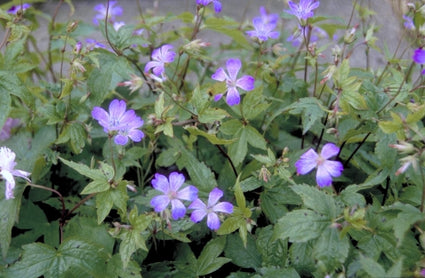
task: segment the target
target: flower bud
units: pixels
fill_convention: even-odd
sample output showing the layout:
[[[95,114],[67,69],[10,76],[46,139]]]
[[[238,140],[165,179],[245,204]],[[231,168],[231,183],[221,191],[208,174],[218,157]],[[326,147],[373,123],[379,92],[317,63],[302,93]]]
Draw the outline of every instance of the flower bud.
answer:
[[[66,31],[68,32],[66,33],[70,33],[72,32],[78,27],[78,23],[80,23],[76,20],[71,22],[70,22],[67,27]]]
[[[401,153],[406,154],[411,153],[415,151],[415,149],[413,145],[404,141],[401,141],[400,144],[391,144],[388,146],[397,150]]]
[[[356,39],[355,34],[355,33],[357,29],[358,25],[355,26],[349,30],[346,31],[344,38],[344,43],[349,44],[351,44]]]

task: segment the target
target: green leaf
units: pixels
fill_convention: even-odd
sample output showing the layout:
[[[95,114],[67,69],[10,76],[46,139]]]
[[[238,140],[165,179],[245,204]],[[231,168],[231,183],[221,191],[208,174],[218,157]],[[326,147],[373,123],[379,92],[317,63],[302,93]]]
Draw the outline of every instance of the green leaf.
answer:
[[[385,269],[377,262],[370,258],[361,256],[363,257],[360,258],[360,263],[362,267],[362,270],[366,272],[370,277],[387,277],[386,274]]]
[[[321,101],[316,98],[310,97],[306,98],[302,98],[285,109],[287,111],[293,115],[301,115],[303,130],[303,134],[307,134],[305,133],[324,116],[324,111]]]
[[[103,192],[109,189],[111,185],[110,182],[114,176],[114,172],[112,167],[102,162],[99,164],[101,165],[100,169],[92,169],[85,165],[80,163],[76,163],[72,161],[69,161],[60,157],[59,157],[62,162],[76,171],[81,174],[94,180],[88,184],[83,190],[80,194],[90,194],[94,193]]]
[[[235,234],[230,234],[232,235],[227,236],[227,241],[225,249],[225,253],[226,257],[231,259],[232,263],[240,267],[247,268],[256,268],[260,267],[262,262],[261,255],[256,246],[254,238],[251,234],[248,234],[247,241],[247,245],[248,246],[244,247],[243,243],[239,236]]]
[[[64,277],[68,271],[73,270],[74,276],[87,277],[105,277],[104,266],[107,258],[106,255],[99,247],[81,240],[75,239],[70,239],[63,242],[57,251],[53,247],[40,243],[33,243],[23,246],[24,251],[21,260],[9,268],[6,272],[6,277],[36,277],[43,276],[47,278]]]
[[[404,238],[406,234],[416,222],[420,221],[424,219],[424,214],[418,209],[409,204],[405,204],[397,202],[396,203],[384,210],[388,212],[397,211],[401,211],[397,215],[397,217],[389,221],[391,222],[394,232],[394,234],[397,239],[397,247],[403,244]]]
[[[235,21],[227,19],[214,17],[208,17],[205,21],[204,25],[206,29],[208,29],[224,34],[228,36],[242,47],[246,49],[252,49],[251,44],[247,41],[246,37],[242,31],[238,29],[239,25],[240,24]],[[234,29],[229,28],[233,25]]]
[[[118,209],[119,207],[120,212],[125,212],[127,207],[127,203],[128,197],[126,186],[126,182],[122,181],[116,188],[110,187],[106,191],[98,193],[96,196],[97,220],[99,224],[107,217],[114,204]]]
[[[177,161],[177,166],[178,164],[179,169],[186,168],[193,183],[198,186],[201,191],[208,192],[212,190],[213,188],[217,187],[217,182],[213,173],[210,168],[206,166],[204,162],[200,162],[192,153],[182,146],[180,150],[179,150],[181,155]]]
[[[256,245],[258,249],[262,256],[262,265],[267,266],[276,266],[285,267],[285,262],[287,261],[288,245],[286,241],[281,239],[276,240],[272,240],[273,236],[273,227],[274,226],[270,225],[263,228],[257,228],[256,234],[257,236]]]
[[[116,55],[105,50],[98,50],[103,55],[95,56],[99,58],[99,67],[94,69],[90,72],[87,80],[87,84],[88,88],[91,93],[89,97],[93,105],[101,105],[112,89],[115,88],[116,84],[114,81],[114,77],[118,77],[121,79],[127,79],[133,72],[129,63],[124,57]]]
[[[192,135],[199,136],[201,136],[205,138],[213,144],[216,145],[224,145],[229,144],[235,141],[235,139],[231,140],[217,138],[215,134],[208,133],[204,131],[198,129],[197,127],[193,126],[188,126],[184,128]]]
[[[246,208],[246,200],[242,191],[239,180],[240,176],[239,175],[236,181],[236,185],[235,183],[234,189],[236,200],[237,206],[242,210]]]
[[[248,143],[252,146],[260,149],[265,150],[267,149],[266,144],[267,146],[267,143],[264,138],[254,127],[250,126],[246,126],[246,134]]]
[[[16,74],[12,72],[8,71],[4,71],[0,70],[0,92],[5,98],[2,105],[7,105],[10,95],[14,95],[18,97],[22,100],[27,104],[31,103],[33,98],[32,98],[31,94],[27,88],[23,84]],[[9,113],[4,113],[7,115]],[[9,105],[10,107],[10,102]]]
[[[10,93],[6,91],[4,91],[2,86],[0,86],[0,96],[1,94],[0,103],[0,111],[2,111],[0,114],[0,127],[1,129],[4,125],[9,115],[9,113],[11,105],[11,100]]]
[[[226,237],[218,237],[218,238],[210,240],[204,247],[198,259],[198,268],[197,275],[201,276],[209,274],[217,270],[223,265],[231,260],[227,258],[221,257],[217,257],[223,252],[226,242]]]
[[[272,223],[276,223],[281,217],[285,215],[288,211],[287,205],[300,205],[302,202],[300,197],[292,190],[287,186],[282,185],[270,189],[266,189],[261,193],[260,197],[261,203],[261,207],[263,211],[267,217]]]
[[[350,248],[350,244],[349,239],[345,236],[341,238],[340,233],[337,229],[338,228],[328,227],[322,234],[318,239],[314,246],[313,254],[316,259],[323,261],[326,266],[328,270],[335,270],[343,265],[348,256]]]
[[[69,161],[63,158],[59,157],[60,160],[66,165],[75,170],[82,175],[83,175],[94,180],[100,180],[105,179],[105,175],[98,169],[92,169],[85,165],[80,163],[76,163],[72,161]]]
[[[138,213],[137,207],[134,207],[129,214],[129,220],[131,227],[130,229],[122,229],[119,237],[123,240],[121,241],[119,251],[124,268],[126,268],[129,262],[130,262],[131,256],[136,250],[141,249],[147,252],[149,251],[145,243],[145,239],[142,234],[147,228],[150,224],[152,220],[152,216],[144,214],[140,215]]]
[[[295,210],[288,213],[280,219],[276,225],[275,224],[274,237],[276,239],[284,239],[289,237],[290,242],[306,242],[312,239],[318,238],[327,227],[331,225],[331,223],[328,216],[323,216],[316,212],[309,210],[302,209],[298,210]]]
[[[238,166],[244,159],[246,155],[248,150],[248,145],[247,147],[248,139],[247,130],[245,127],[241,127],[234,135],[235,138],[238,138],[237,141],[229,145],[228,152],[228,154],[232,160],[235,166]]]
[[[243,105],[244,116],[246,120],[251,120],[255,119],[258,115],[267,109],[270,105],[269,103],[264,102],[264,99],[262,94],[263,90],[263,86],[260,86],[251,91],[247,93],[243,100],[242,107]],[[251,108],[255,107],[255,109]]]
[[[0,245],[3,257],[4,258],[6,257],[11,241],[11,232],[13,227],[19,216],[19,212],[21,204],[22,192],[16,192],[19,188],[15,188],[15,198],[8,200],[2,197],[0,201]],[[18,191],[23,191],[23,188]]]
[[[391,266],[391,268],[387,271],[386,276],[387,277],[402,277],[402,273],[403,263],[402,259],[399,260]]]
[[[108,262],[107,266],[107,270],[106,272],[113,275],[112,277],[131,278],[142,278],[141,271],[141,269],[137,262],[131,260],[125,269],[119,255],[120,254],[115,254]]]
[[[310,186],[306,185],[294,185],[290,188],[301,197],[305,206],[308,208],[313,210],[325,216],[329,219],[335,218],[340,212],[337,208],[334,200],[331,196],[320,190],[315,187]]]
[[[289,251],[290,257],[291,262],[297,271],[304,277],[309,275],[315,271],[317,266],[317,262],[314,257],[312,253],[313,253],[312,242],[304,242],[300,243],[296,242],[292,243]]]
[[[226,117],[230,117],[229,113],[222,109],[218,108],[207,108],[201,111],[198,115],[198,119],[201,123],[205,123],[208,124],[213,123],[217,121],[220,121]]]

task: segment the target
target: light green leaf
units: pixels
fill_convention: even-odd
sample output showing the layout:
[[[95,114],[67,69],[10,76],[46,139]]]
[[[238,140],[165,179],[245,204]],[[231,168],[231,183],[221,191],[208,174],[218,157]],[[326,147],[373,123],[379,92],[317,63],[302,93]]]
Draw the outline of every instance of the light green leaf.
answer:
[[[205,138],[213,144],[216,145],[224,145],[229,144],[235,141],[235,139],[231,140],[217,138],[215,134],[208,133],[197,128],[198,127],[192,126],[188,126],[184,128],[190,133],[190,134],[198,136],[201,136]]]
[[[92,169],[85,165],[80,163],[76,163],[72,161],[69,161],[63,158],[59,157],[60,160],[66,165],[75,170],[82,175],[83,175],[94,180],[105,180],[106,178],[104,174],[98,169]]]
[[[232,40],[239,44],[242,47],[246,49],[252,49],[251,44],[247,41],[246,37],[242,31],[238,29],[239,24],[235,21],[227,19],[214,17],[208,17],[205,21],[204,25],[206,29],[214,30],[215,31],[226,35],[232,38]],[[232,30],[231,27],[235,27]]]
[[[213,123],[217,121],[220,121],[226,117],[227,117],[231,116],[225,110],[218,108],[207,108],[201,111],[198,115],[198,120],[202,123]]]

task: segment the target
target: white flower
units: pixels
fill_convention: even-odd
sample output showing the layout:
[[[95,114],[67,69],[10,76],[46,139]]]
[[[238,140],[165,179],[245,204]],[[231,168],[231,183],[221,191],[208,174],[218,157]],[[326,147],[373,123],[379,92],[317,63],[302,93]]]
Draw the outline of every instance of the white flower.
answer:
[[[16,157],[15,153],[6,147],[0,147],[0,174],[6,182],[5,197],[6,200],[14,198],[13,191],[15,187],[15,183],[14,176],[21,177],[25,179],[30,182],[31,182],[27,177],[31,174],[21,170],[15,170],[14,167],[16,166],[15,157]]]

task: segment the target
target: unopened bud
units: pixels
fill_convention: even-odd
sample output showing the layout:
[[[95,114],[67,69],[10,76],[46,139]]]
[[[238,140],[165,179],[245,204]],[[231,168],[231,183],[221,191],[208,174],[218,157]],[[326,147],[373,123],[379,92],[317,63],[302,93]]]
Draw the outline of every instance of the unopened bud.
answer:
[[[72,22],[68,24],[67,29],[66,28],[67,33],[71,33],[72,32],[78,27],[78,23],[80,22],[76,21],[72,21]]]
[[[411,153],[415,151],[415,149],[413,145],[404,141],[402,141],[398,144],[391,144],[388,146],[397,150],[401,153],[402,153],[406,154]]]
[[[351,44],[355,39],[355,33],[357,29],[358,25],[355,26],[349,30],[346,31],[344,38],[344,42],[347,44]]]

